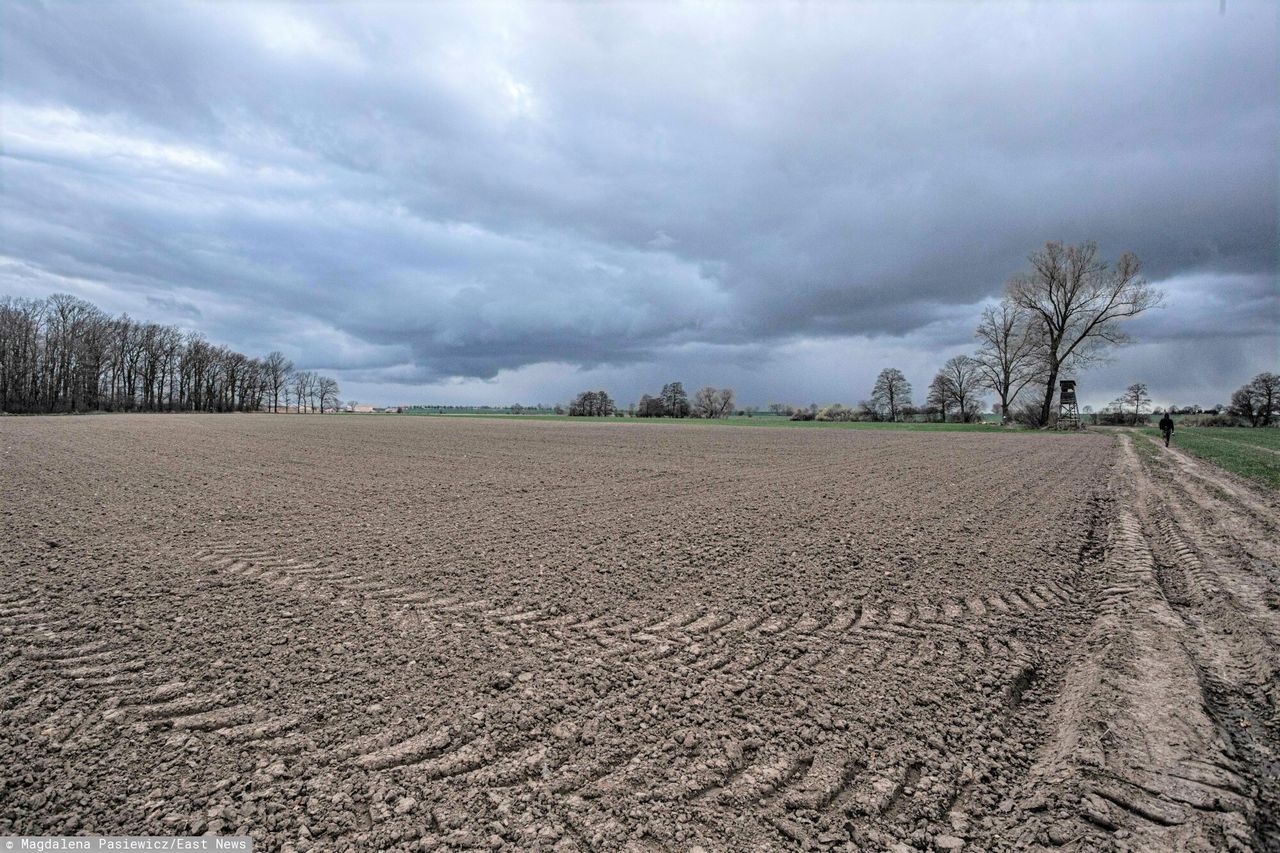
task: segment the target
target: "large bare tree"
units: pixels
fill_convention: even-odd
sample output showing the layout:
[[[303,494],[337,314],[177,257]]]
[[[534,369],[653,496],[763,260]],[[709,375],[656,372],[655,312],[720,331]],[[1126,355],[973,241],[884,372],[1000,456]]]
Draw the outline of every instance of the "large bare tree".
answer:
[[[692,412],[695,417],[712,419],[727,418],[733,413],[734,391],[728,388],[722,389],[717,389],[711,386],[705,386],[696,393],[692,405]]]
[[[327,376],[318,376],[315,383],[321,414],[329,407],[336,410],[338,395],[340,391],[339,384],[334,378]]]
[[[311,394],[315,376],[309,371],[296,371],[291,378],[292,389],[297,403],[298,414],[304,413]]]
[[[270,352],[263,363],[267,384],[272,396],[272,409],[274,413],[278,411],[280,397],[289,380],[289,376],[294,367],[293,363],[278,350]]]
[[[1269,426],[1274,418],[1280,413],[1280,375],[1273,372],[1265,372],[1259,374],[1232,394],[1229,410],[1232,414],[1248,419],[1252,427]]]
[[[1280,375],[1273,372],[1263,372],[1254,377],[1248,385],[1257,397],[1260,414],[1260,426],[1270,426],[1274,417],[1280,409]]]
[[[932,380],[927,391],[926,402],[926,414],[931,413],[929,409],[936,409],[940,417],[941,422],[945,423],[952,404],[953,397],[950,390],[948,378],[940,371]]]
[[[974,358],[981,376],[982,383],[999,397],[1002,420],[1007,422],[1010,417],[1010,410],[1020,392],[1036,379],[1039,363],[1037,341],[1028,312],[1006,297],[996,306],[986,308],[975,334],[980,343]]]
[[[870,397],[877,409],[888,417],[889,421],[897,421],[903,408],[911,405],[911,396],[912,388],[902,372],[895,368],[885,368],[878,376]]]
[[[1113,265],[1099,259],[1096,244],[1090,241],[1076,246],[1052,241],[1030,256],[1031,271],[1013,278],[1008,284],[1007,295],[1011,302],[1028,313],[1033,333],[1037,335],[1041,377],[1046,385],[1039,420],[1041,425],[1049,422],[1055,386],[1062,371],[1079,368],[1104,357],[1108,348],[1129,341],[1120,323],[1159,304],[1162,294],[1140,276],[1141,263],[1133,253],[1123,253]]]
[[[962,355],[949,359],[944,365],[939,375],[945,378],[944,388],[954,406],[958,409],[961,422],[966,424],[972,415],[976,415],[981,404],[978,395],[979,388],[982,387],[982,374],[978,362],[970,356]]]

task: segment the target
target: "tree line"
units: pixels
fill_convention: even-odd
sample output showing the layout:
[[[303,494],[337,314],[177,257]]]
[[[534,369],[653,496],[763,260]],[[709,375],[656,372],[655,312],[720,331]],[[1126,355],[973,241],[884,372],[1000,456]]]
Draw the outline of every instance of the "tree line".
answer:
[[[734,413],[735,394],[733,389],[705,386],[697,391],[691,401],[681,382],[676,381],[665,384],[657,396],[645,394],[623,413],[605,391],[584,391],[577,395],[566,408],[570,416],[616,416],[686,418],[727,418]]]
[[[1185,423],[1203,426],[1232,426],[1269,427],[1280,420],[1280,373],[1261,372],[1232,393],[1230,404],[1219,404],[1206,408],[1196,405],[1155,407],[1147,383],[1136,382],[1127,387],[1121,395],[1094,414],[1087,405],[1082,410],[1092,422],[1105,425],[1136,425],[1148,423],[1152,415],[1166,413],[1190,417]]]
[[[217,412],[270,410],[331,411],[338,407],[339,386],[334,378],[295,368],[278,350],[258,359],[209,342],[198,332],[132,319],[126,314],[111,316],[85,300],[66,294],[55,294],[43,299],[0,297],[0,411],[11,413],[45,413],[98,411],[194,411]]]
[[[772,413],[789,417],[793,420],[894,422],[922,418],[926,420],[973,422],[980,418],[983,402],[980,396],[982,377],[975,359],[967,356],[958,356],[949,360],[931,381],[925,403],[919,407],[913,403],[913,387],[899,368],[885,368],[879,373],[869,396],[851,407],[838,402],[821,408],[815,403],[806,407],[775,403],[768,404]]]

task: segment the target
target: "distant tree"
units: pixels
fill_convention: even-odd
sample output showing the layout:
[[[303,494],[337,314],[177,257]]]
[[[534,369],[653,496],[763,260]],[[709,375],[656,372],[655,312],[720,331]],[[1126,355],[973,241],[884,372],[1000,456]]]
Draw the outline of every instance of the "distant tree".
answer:
[[[1141,264],[1135,255],[1125,252],[1113,266],[1098,259],[1095,242],[1064,246],[1061,242],[1050,242],[1029,257],[1033,270],[1010,280],[1007,290],[1008,301],[1027,312],[1038,354],[1038,374],[1045,390],[1039,418],[1040,426],[1048,423],[1059,373],[1065,369],[1078,368],[1105,357],[1108,348],[1129,341],[1119,324],[1159,304],[1162,295],[1140,276]]]
[[[1132,408],[1133,412],[1132,424],[1136,425],[1144,412],[1149,408],[1151,401],[1146,383],[1134,383],[1129,386],[1118,400],[1122,416],[1126,406]]]
[[[1272,372],[1264,372],[1255,376],[1241,391],[1247,388],[1255,414],[1251,421],[1253,426],[1270,426],[1274,419],[1280,418],[1280,374]]]
[[[856,414],[854,410],[840,403],[832,403],[819,411],[816,417],[818,421],[839,422],[846,422],[854,420]]]
[[[734,413],[735,393],[733,389],[729,388],[719,389],[717,403],[717,418],[728,418]]]
[[[979,361],[963,354],[950,359],[945,363],[941,372],[947,379],[947,387],[951,397],[951,402],[958,411],[961,422],[968,423],[980,410],[982,404],[977,394],[982,386],[982,372]]]
[[[688,417],[690,413],[690,402],[681,382],[671,382],[664,385],[661,394],[664,412],[665,417],[681,418]]]
[[[297,406],[298,413],[302,413],[305,409],[310,395],[313,382],[313,374],[308,371],[295,371],[291,377],[290,384]]]
[[[696,418],[710,418],[714,417],[717,389],[711,386],[704,386],[695,393],[691,405],[691,415]]]
[[[511,414],[518,415],[523,413],[524,408],[521,404],[515,403],[510,406],[510,410]]]
[[[272,411],[277,413],[279,406],[279,399],[289,380],[289,376],[295,366],[279,350],[270,352],[263,362],[265,378],[272,397]]]
[[[327,407],[331,410],[336,410],[338,403],[337,397],[340,392],[339,384],[334,378],[327,376],[317,376],[315,384],[316,392],[319,402],[320,412],[324,413]]]
[[[794,407],[790,405],[776,402],[772,402],[768,404],[768,410],[775,415],[781,415],[790,416],[794,411]]]
[[[880,413],[876,403],[869,399],[865,399],[858,402],[855,408],[858,420],[875,422],[880,420]]]
[[[1233,416],[1247,420],[1250,426],[1256,427],[1261,421],[1257,397],[1250,385],[1246,384],[1233,392],[1227,410]]]
[[[583,391],[570,404],[568,413],[572,416],[605,417],[613,415],[616,408],[615,404],[606,391]]]
[[[718,389],[711,386],[704,386],[695,395],[691,410],[693,416],[700,418],[727,418],[732,414],[733,408],[734,393],[732,389]]]
[[[1248,421],[1252,427],[1269,426],[1280,414],[1280,375],[1270,372],[1260,373],[1232,394],[1230,404],[1226,409],[1230,414]],[[1216,414],[1222,408],[1216,407],[1212,410]]]
[[[928,407],[934,412],[938,413],[941,421],[945,423],[952,404],[953,396],[949,380],[944,373],[940,372],[932,379],[928,390],[927,399]]]
[[[872,391],[871,398],[877,409],[891,421],[897,421],[903,407],[911,405],[911,386],[901,371],[895,368],[885,368],[878,376]]]
[[[665,414],[665,408],[664,403],[661,397],[654,397],[645,393],[641,398],[636,407],[636,415],[639,417],[663,417]]]
[[[981,382],[999,397],[1002,422],[1008,420],[1008,415],[1018,395],[1027,384],[1035,381],[1040,363],[1038,356],[1038,337],[1033,329],[1028,311],[1006,297],[997,306],[986,308],[975,334],[979,341],[979,348],[974,357],[981,375]]]

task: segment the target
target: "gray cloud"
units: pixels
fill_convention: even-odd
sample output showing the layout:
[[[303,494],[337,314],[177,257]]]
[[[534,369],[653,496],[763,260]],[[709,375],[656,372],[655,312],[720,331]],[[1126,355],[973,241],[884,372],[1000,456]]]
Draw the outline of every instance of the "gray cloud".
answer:
[[[401,399],[557,399],[589,379],[627,398],[667,376],[737,384],[742,397],[856,399],[879,367],[896,356],[922,388],[942,358],[966,348],[979,308],[1045,239],[1097,239],[1109,256],[1131,248],[1169,292],[1169,307],[1133,325],[1142,344],[1096,374],[1104,397],[1127,361],[1151,384],[1215,399],[1277,355],[1277,32],[1274,6],[1234,4],[1222,15],[1215,4],[707,6],[168,4],[162,5],[9,3],[0,35],[0,138],[4,179],[0,291],[24,294],[70,289],[112,310],[192,325],[250,352],[282,347],[304,365],[337,371],[351,394]],[[1228,357],[1204,358],[1192,388],[1168,357],[1191,340]]]

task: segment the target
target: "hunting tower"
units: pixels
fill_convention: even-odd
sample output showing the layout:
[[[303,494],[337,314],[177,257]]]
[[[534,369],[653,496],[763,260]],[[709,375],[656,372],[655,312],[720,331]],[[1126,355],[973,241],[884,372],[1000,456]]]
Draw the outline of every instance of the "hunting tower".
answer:
[[[1059,407],[1056,428],[1078,430],[1082,428],[1082,424],[1079,411],[1076,392],[1076,380],[1060,380]]]

